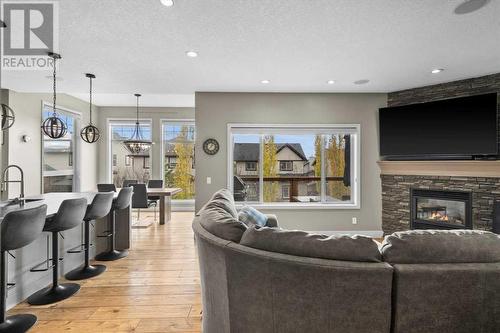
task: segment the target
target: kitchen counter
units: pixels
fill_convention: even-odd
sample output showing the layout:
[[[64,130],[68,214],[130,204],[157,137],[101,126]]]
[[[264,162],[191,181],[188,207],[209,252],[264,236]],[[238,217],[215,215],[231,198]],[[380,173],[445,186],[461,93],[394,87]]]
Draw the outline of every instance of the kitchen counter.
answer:
[[[30,272],[30,268],[46,259],[48,248],[49,234],[44,232],[39,239],[25,247],[11,252],[16,259],[9,257],[8,270],[8,281],[17,284],[9,290],[8,307],[14,306],[38,290],[50,285],[52,271],[40,272]],[[47,204],[47,217],[56,214],[62,202],[67,199],[85,198],[90,205],[97,192],[83,192],[81,193],[51,193],[26,197],[26,203],[22,206],[9,200],[0,202],[0,222],[8,212],[36,207],[43,204]],[[61,273],[63,274],[83,264],[84,258],[83,252],[79,254],[70,254],[66,251],[83,243],[83,229],[78,227],[62,232],[64,238],[60,238],[60,254],[65,258],[61,265]],[[120,250],[130,248],[131,212],[130,208],[116,212],[116,247]],[[101,234],[110,229],[108,224],[110,220],[108,216],[95,222],[95,231],[91,235],[91,243],[96,245],[91,250],[91,257],[107,249],[109,238],[97,238],[95,234]]]
[[[63,200],[70,199],[83,198],[87,199],[88,204],[90,204],[94,197],[96,193],[94,192],[83,192],[81,193],[50,193],[34,196],[29,196],[25,198],[26,201],[24,205],[22,206],[12,200],[0,202],[0,220],[9,212],[19,210],[37,207],[43,204],[47,204],[47,216],[54,215],[58,210]]]

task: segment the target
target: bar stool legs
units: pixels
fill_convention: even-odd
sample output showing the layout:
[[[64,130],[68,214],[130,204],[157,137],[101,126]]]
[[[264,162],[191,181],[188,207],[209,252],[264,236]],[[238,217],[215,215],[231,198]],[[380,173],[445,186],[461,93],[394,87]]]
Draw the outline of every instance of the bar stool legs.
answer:
[[[111,249],[107,252],[100,253],[100,254],[95,257],[96,260],[103,261],[112,261],[120,259],[125,257],[129,255],[127,250],[116,250],[115,231],[116,233],[115,222],[115,218],[116,210],[115,210],[110,213],[111,222],[111,233],[109,234],[110,242]]]
[[[34,305],[43,305],[55,303],[61,301],[70,297],[80,290],[80,285],[73,283],[69,283],[59,284],[58,280],[59,266],[58,236],[58,232],[52,232],[52,265],[53,281],[52,286],[43,289],[30,296],[27,300],[29,304]]]
[[[97,276],[101,274],[106,270],[106,266],[102,265],[90,265],[90,221],[88,220],[84,222],[85,234],[84,238],[85,243],[84,245],[85,257],[85,261],[84,265],[67,273],[65,276],[67,280],[81,280],[91,278]]]
[[[7,286],[7,255],[6,251],[2,251],[0,261],[1,271],[0,302],[1,306],[0,313],[0,333],[23,333],[29,330],[37,321],[37,317],[31,314],[22,314],[6,317]]]

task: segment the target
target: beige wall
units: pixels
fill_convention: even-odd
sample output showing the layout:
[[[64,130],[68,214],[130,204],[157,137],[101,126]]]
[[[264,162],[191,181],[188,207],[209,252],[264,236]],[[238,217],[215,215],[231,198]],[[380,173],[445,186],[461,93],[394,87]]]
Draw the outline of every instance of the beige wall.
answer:
[[[196,144],[197,173],[196,184],[196,209],[199,210],[215,191],[227,186],[227,123],[298,124],[306,123],[315,124],[338,124],[345,123],[361,125],[361,209],[324,209],[280,210],[266,211],[277,214],[282,227],[315,231],[377,231],[381,230],[381,194],[379,170],[377,165],[378,153],[377,114],[380,107],[386,106],[387,94],[335,94],[289,93],[201,93],[196,93],[196,127],[197,131]],[[209,156],[202,151],[202,142],[209,138],[216,138],[220,144],[220,152],[214,156]],[[358,217],[358,225],[352,225],[352,217]],[[206,177],[212,177],[211,185],[206,184]]]
[[[25,191],[26,195],[33,195],[40,194],[42,189],[41,166],[41,142],[42,102],[52,102],[52,94],[26,93],[19,93],[9,90],[9,105],[15,111],[16,117],[16,121],[13,127],[8,130],[8,146],[1,149],[7,150],[8,158],[8,164],[16,164],[23,168],[25,175]],[[87,191],[94,190],[96,186],[97,174],[97,144],[88,144],[81,140],[80,152],[81,174],[80,174],[81,186],[80,191]],[[84,126],[89,122],[89,107],[88,103],[73,97],[63,94],[59,94],[57,101],[59,107],[65,108],[82,114],[82,125]],[[9,197],[18,196],[18,185],[11,185],[10,190]],[[22,135],[27,135],[31,137],[31,141],[26,143],[22,141]],[[17,177],[14,170],[12,177]],[[98,113],[97,107],[95,110]]]
[[[150,163],[151,167],[150,171],[153,179],[163,179],[161,172],[162,163],[161,152],[162,135],[161,122],[163,119],[194,120],[194,108],[181,108],[167,107],[163,108],[147,107],[140,107],[140,118],[152,120],[152,138],[154,143],[152,151]],[[115,120],[120,119],[136,119],[136,107],[101,107],[99,110],[99,123],[102,124],[103,136],[103,141],[99,147],[100,162],[98,168],[99,178],[99,182],[110,182],[110,161],[108,157],[109,152],[108,139],[109,141],[108,122],[111,119]]]

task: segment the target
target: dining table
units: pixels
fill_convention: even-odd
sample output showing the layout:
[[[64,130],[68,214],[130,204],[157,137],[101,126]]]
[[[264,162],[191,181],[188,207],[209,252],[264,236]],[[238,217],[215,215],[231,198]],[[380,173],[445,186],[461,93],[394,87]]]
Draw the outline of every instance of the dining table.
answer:
[[[159,198],[159,206],[160,214],[159,224],[163,225],[171,220],[172,204],[172,196],[173,196],[183,191],[181,188],[149,188],[148,186],[147,191],[148,198],[152,198],[156,197]],[[118,192],[121,189],[117,189]]]

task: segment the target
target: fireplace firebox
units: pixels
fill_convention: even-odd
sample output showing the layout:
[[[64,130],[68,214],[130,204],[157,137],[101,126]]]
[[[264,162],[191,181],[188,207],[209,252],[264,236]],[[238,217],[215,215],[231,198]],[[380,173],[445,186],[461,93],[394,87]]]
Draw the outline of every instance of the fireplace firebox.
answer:
[[[472,229],[472,193],[463,191],[425,190],[427,189],[411,189],[410,197],[411,209],[411,229]]]

